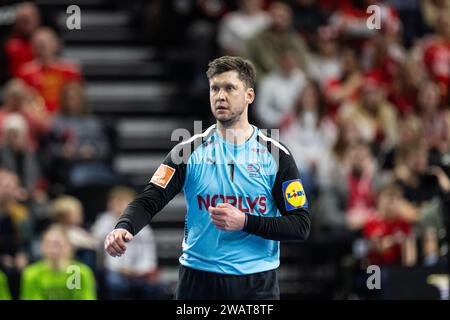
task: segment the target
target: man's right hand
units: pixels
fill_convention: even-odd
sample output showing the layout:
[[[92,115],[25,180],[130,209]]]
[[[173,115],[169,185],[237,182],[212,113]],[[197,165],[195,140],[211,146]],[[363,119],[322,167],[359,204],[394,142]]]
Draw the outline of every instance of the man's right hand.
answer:
[[[133,235],[131,233],[124,229],[119,228],[112,231],[108,234],[105,240],[104,246],[107,253],[113,257],[119,257],[126,252],[126,247],[125,243],[130,241],[133,239]]]

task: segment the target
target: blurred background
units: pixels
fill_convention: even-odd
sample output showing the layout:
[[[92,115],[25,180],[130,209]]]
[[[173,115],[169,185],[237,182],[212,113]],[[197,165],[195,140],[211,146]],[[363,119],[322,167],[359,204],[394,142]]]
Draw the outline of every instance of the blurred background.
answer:
[[[209,106],[209,89],[205,72],[209,61],[224,54],[245,56],[255,64],[259,76],[255,102],[250,107],[251,122],[263,128],[279,128],[281,140],[289,147],[296,159],[309,200],[313,229],[306,243],[286,242],[281,245],[280,289],[282,299],[448,299],[448,239],[450,184],[450,0],[322,0],[271,1],[267,0],[127,0],[41,0],[33,2],[0,1],[0,86],[0,299],[171,299],[176,285],[184,224],[185,204],[181,193],[130,244],[126,256],[113,259],[104,255],[102,242],[124,208],[145,185],[155,170],[176,141],[170,141],[172,131],[178,127],[193,131],[194,120],[202,120],[204,129],[213,122]],[[70,30],[66,23],[73,13],[65,11],[73,3],[81,9],[81,30]],[[381,290],[368,290],[368,265],[379,265]],[[81,289],[67,289],[68,265],[76,266],[81,275]],[[365,11],[371,5],[376,5],[375,17]]]

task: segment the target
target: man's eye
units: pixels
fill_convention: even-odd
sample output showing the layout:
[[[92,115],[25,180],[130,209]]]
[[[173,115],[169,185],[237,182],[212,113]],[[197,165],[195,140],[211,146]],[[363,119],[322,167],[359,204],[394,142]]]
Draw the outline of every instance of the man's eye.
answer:
[[[220,91],[219,90],[219,88],[217,87],[213,87],[210,89],[214,92]]]

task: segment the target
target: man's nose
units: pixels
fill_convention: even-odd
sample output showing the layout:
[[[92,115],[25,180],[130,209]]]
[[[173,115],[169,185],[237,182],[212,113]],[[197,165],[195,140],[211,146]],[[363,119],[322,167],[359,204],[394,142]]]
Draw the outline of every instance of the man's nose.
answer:
[[[218,98],[222,100],[223,99],[226,97],[226,93],[225,90],[221,89],[220,89],[218,94]]]

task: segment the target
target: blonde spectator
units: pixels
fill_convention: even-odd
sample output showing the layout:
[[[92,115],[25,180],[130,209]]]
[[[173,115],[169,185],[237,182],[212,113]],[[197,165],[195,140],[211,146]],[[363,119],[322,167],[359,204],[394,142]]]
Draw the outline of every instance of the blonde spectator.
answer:
[[[70,196],[60,196],[51,203],[51,215],[53,221],[65,229],[69,240],[75,251],[77,258],[88,265],[93,269],[95,269],[95,262],[96,258],[95,254],[96,244],[95,238],[83,227],[84,219],[83,204],[77,198]]]
[[[73,249],[66,231],[63,227],[54,225],[49,228],[44,234],[42,239],[41,248],[43,259],[32,264],[23,270],[21,283],[20,298],[24,300],[92,300],[96,299],[95,279],[92,271],[87,265],[73,260]],[[78,280],[72,280],[75,272],[79,275]]]
[[[440,13],[450,16],[450,0],[421,0],[421,4],[422,14],[427,25],[432,28],[436,28],[438,21]]]

